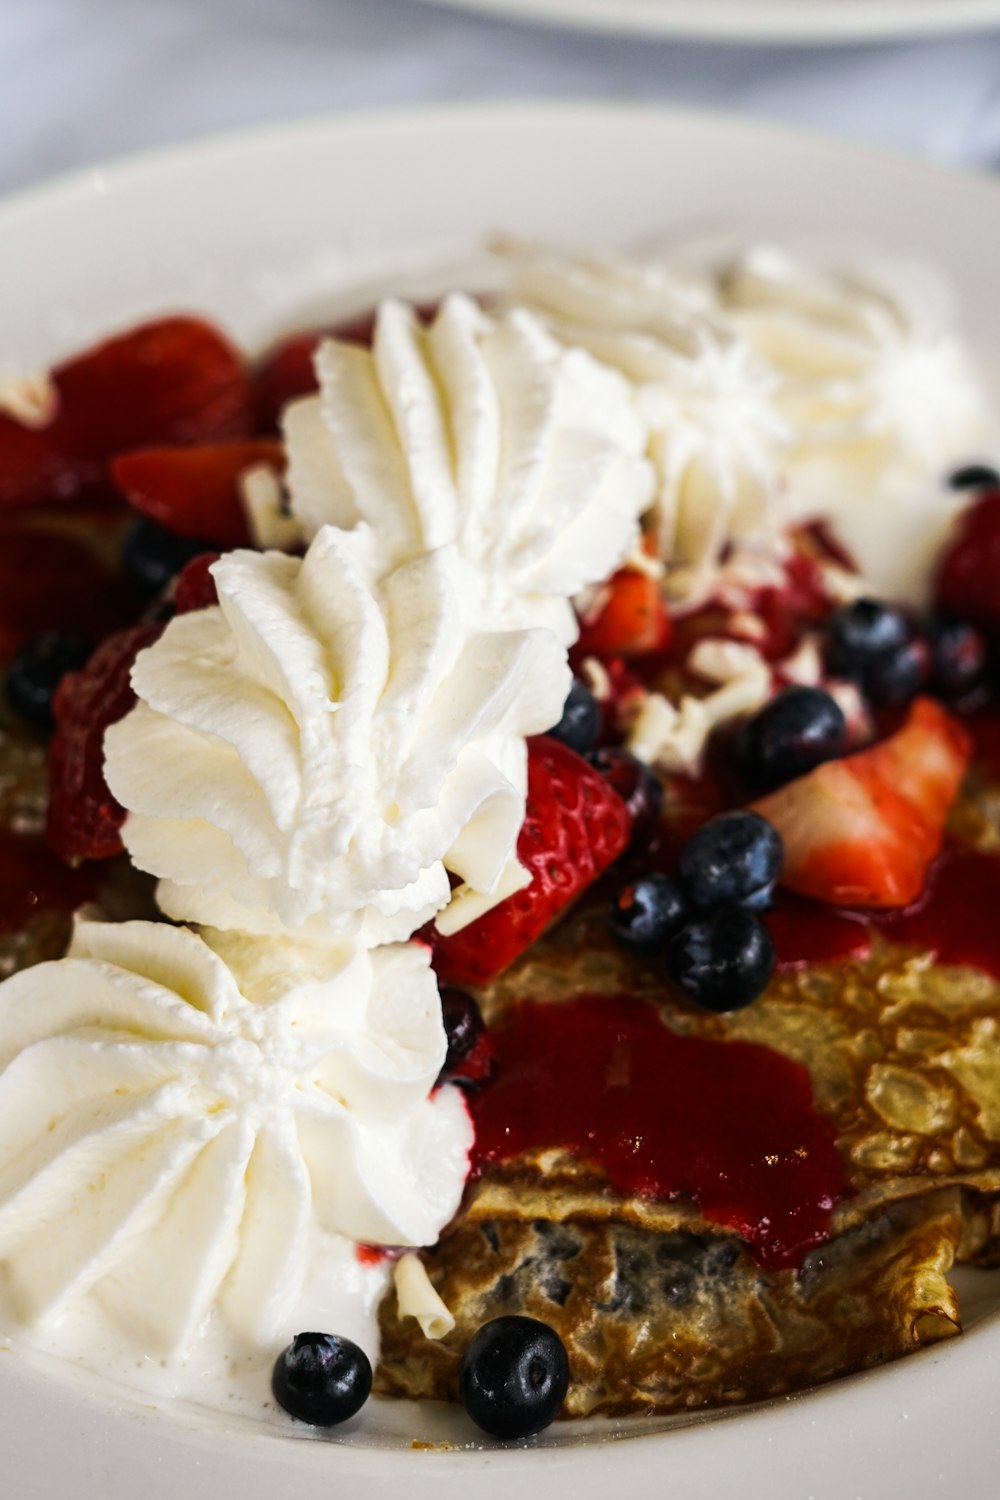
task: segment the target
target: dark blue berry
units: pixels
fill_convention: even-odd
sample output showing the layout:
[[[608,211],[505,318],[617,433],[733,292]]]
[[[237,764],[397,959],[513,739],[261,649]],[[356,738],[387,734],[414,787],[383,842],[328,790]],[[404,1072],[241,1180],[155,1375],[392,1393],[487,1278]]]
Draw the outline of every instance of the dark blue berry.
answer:
[[[443,1021],[447,1042],[447,1054],[437,1082],[442,1083],[454,1078],[480,1042],[485,1032],[485,1026],[479,1006],[473,997],[457,987],[445,986],[440,991]]]
[[[953,616],[938,616],[930,622],[927,632],[931,661],[931,688],[944,698],[958,699],[975,690],[982,682],[986,673],[988,653],[985,638],[976,627]]]
[[[781,872],[784,851],[780,836],[774,826],[759,814],[749,811],[734,811],[717,815],[704,824],[688,841],[681,852],[678,867],[681,881],[693,904],[703,909],[732,905],[758,909],[769,904],[773,888]]]
[[[86,663],[92,648],[80,638],[62,633],[50,632],[29,640],[10,661],[6,683],[6,695],[9,706],[18,717],[37,729],[49,732],[53,727],[53,699],[60,682],[68,672],[78,670]]]
[[[293,1417],[315,1426],[331,1426],[347,1420],[358,1412],[369,1396],[372,1383],[372,1367],[364,1351],[349,1339],[325,1333],[308,1332],[298,1334],[276,1361],[272,1377],[272,1389],[275,1399]]]
[[[878,708],[902,707],[910,701],[927,680],[930,650],[922,640],[911,639],[890,651],[878,655],[869,664],[860,677],[860,686],[871,704]]]
[[[804,774],[823,762],[844,754],[848,727],[841,708],[829,693],[817,687],[792,686],[779,693],[743,726],[736,740],[736,755],[743,778],[752,790],[768,791]]]
[[[562,1341],[551,1327],[533,1318],[515,1315],[499,1317],[480,1327],[468,1345],[459,1367],[459,1392],[463,1407],[475,1423],[490,1435],[503,1439],[521,1438],[539,1432],[553,1421],[564,1403],[569,1381],[568,1359]]]
[[[740,1010],[759,997],[767,987],[773,973],[775,960],[773,943],[768,929],[754,913],[740,907],[717,908],[701,919],[682,928],[667,948],[666,965],[668,974],[697,1005],[718,1012]]]
[[[678,882],[660,873],[653,873],[636,879],[621,890],[612,905],[609,917],[612,934],[624,947],[639,954],[649,955],[660,951],[690,915],[689,904]]]
[[[142,599],[149,600],[156,598],[189,561],[207,551],[217,550],[211,542],[178,537],[148,518],[139,516],[130,526],[125,538],[122,553],[122,565],[127,576]]]
[[[1000,486],[1000,472],[990,466],[982,464],[968,464],[957,469],[949,476],[948,484],[953,489],[962,491],[966,490],[991,488]]]
[[[663,799],[662,785],[650,768],[628,751],[620,748],[602,747],[592,752],[588,757],[589,761],[609,783],[625,803],[632,821],[630,847],[633,851],[648,845],[658,831]]]
[[[876,600],[863,598],[837,611],[828,621],[827,664],[831,672],[838,676],[861,682],[874,661],[906,644],[910,636],[909,624],[901,612]]]
[[[548,732],[551,736],[580,754],[586,754],[596,743],[601,727],[602,716],[599,704],[595,696],[583,682],[575,677],[564,705],[562,717],[557,725]]]

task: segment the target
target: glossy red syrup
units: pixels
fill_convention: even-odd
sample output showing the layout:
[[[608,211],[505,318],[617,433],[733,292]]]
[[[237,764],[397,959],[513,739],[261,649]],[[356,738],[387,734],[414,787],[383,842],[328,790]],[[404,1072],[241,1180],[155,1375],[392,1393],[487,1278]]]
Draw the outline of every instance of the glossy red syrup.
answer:
[[[92,869],[71,869],[51,853],[42,839],[0,831],[0,931],[7,932],[19,930],[34,916],[51,911],[71,911],[96,895],[97,879]]]
[[[814,964],[866,959],[871,949],[871,934],[865,918],[860,914],[834,908],[784,890],[778,890],[772,910],[764,916],[775,946],[777,968],[779,972],[793,971]]]
[[[809,1247],[827,1238],[832,1206],[847,1187],[831,1124],[815,1111],[807,1070],[775,1051],[755,1044],[678,1036],[666,1027],[653,1007],[632,997],[584,998],[558,1005],[523,1004],[509,1027],[493,1032],[497,1061],[496,1080],[468,1101],[476,1132],[472,1171],[535,1148],[560,1147],[602,1167],[615,1190],[658,1200],[689,1193],[708,1220],[729,1226],[745,1237],[759,1265],[774,1269],[798,1265]]]
[[[973,743],[973,764],[992,778],[1000,779],[1000,706],[990,705],[963,717],[962,722],[971,734]]]
[[[947,849],[933,866],[923,898],[909,910],[876,919],[880,931],[891,941],[935,952],[941,965],[971,965],[1000,980],[1000,857],[954,846]]]

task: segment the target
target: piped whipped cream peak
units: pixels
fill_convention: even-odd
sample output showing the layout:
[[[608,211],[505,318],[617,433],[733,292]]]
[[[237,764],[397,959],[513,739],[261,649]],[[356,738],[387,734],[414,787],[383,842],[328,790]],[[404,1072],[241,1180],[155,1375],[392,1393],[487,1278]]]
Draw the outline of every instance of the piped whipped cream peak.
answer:
[[[67,958],[28,969],[0,986],[0,1260],[5,1298],[27,1328],[71,1330],[78,1305],[99,1309],[137,1349],[182,1359],[212,1319],[225,1325],[237,1349],[272,1344],[319,1313],[340,1270],[343,1239],[406,1245],[430,1244],[458,1207],[472,1131],[459,1091],[447,1086],[429,1097],[446,1049],[435,980],[419,945],[388,946],[371,953],[349,941],[309,951],[283,943],[140,922],[105,924],[80,923]]]
[[[681,609],[711,594],[726,549],[771,538],[788,521],[822,515],[829,518],[877,593],[923,603],[933,561],[960,501],[941,489],[945,474],[959,463],[1000,452],[995,393],[958,333],[954,308],[939,277],[908,262],[871,256],[838,269],[831,260],[759,244],[734,252],[682,244],[644,260],[572,257],[515,249],[510,297],[531,307],[567,346],[579,345],[620,371],[632,384],[660,479],[655,521],[668,592]]]
[[[407,937],[449,900],[449,871],[478,891],[490,891],[509,870],[525,808],[527,736],[546,730],[559,718],[570,680],[564,649],[549,630],[467,631],[446,546],[379,576],[377,536],[363,523],[350,533],[323,526],[302,559],[271,553],[232,552],[213,566],[220,605],[173,619],[158,642],[138,657],[132,676],[139,703],[106,737],[107,784],[129,813],[123,836],[135,864],[160,878],[158,900],[172,918],[258,933],[293,931],[312,940],[341,931],[374,943]]]
[[[729,543],[755,538],[780,525],[779,484],[780,458],[791,432],[775,401],[778,377],[728,325],[709,278],[679,271],[664,263],[603,257],[581,260],[519,252],[514,259],[511,298],[529,304],[566,346],[579,346],[622,373],[633,386],[659,481],[652,519],[661,557],[667,564],[667,593],[681,603],[696,602],[709,593],[719,561]]]
[[[639,519],[651,499],[652,473],[644,456],[645,436],[627,384],[617,372],[599,365],[582,350],[567,350],[550,336],[536,317],[520,309],[492,316],[464,295],[452,295],[425,328],[411,308],[390,300],[379,309],[371,351],[331,340],[322,345],[316,362],[321,394],[294,404],[284,415],[291,510],[309,537],[327,522],[348,530],[366,521],[377,534],[382,564],[390,569],[429,551],[447,547],[448,568],[467,628],[488,629],[548,625],[565,645],[574,641],[577,627],[569,599],[587,585],[606,577],[637,544]]]

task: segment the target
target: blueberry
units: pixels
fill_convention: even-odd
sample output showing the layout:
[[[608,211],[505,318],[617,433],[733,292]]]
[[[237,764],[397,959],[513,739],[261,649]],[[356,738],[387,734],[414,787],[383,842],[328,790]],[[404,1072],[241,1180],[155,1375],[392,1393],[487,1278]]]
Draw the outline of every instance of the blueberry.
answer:
[[[910,635],[908,623],[900,611],[875,600],[862,598],[838,611],[828,620],[827,666],[835,675],[861,682],[872,662],[906,644]]]
[[[927,633],[931,662],[931,686],[935,692],[946,698],[953,699],[961,698],[979,686],[984,678],[987,666],[987,646],[983,634],[974,626],[953,616],[938,616],[930,622]]]
[[[756,999],[767,987],[774,969],[775,957],[773,943],[768,929],[754,913],[738,906],[717,908],[700,920],[687,924],[670,943],[666,956],[666,968],[671,978],[700,1006],[718,1012],[727,1012],[742,1009]]]
[[[364,1351],[350,1340],[336,1335],[313,1332],[299,1333],[276,1361],[272,1377],[272,1389],[275,1399],[293,1417],[315,1426],[331,1426],[344,1421],[356,1414],[368,1399],[372,1383],[372,1367]]]
[[[549,731],[549,735],[580,754],[586,754],[595,745],[601,726],[601,709],[595,696],[583,682],[575,677],[564,705],[562,717],[557,725]]]
[[[497,1318],[479,1328],[466,1349],[459,1367],[459,1394],[465,1410],[477,1425],[493,1436],[504,1439],[525,1437],[541,1431],[553,1421],[563,1404],[568,1387],[569,1369],[565,1348],[557,1333],[546,1324],[529,1317],[511,1315]]]
[[[122,564],[126,574],[142,599],[152,599],[158,596],[182,568],[195,557],[209,551],[218,551],[211,542],[178,537],[148,518],[139,516],[130,526],[123,545]]]
[[[953,489],[962,491],[966,490],[991,488],[1000,486],[1000,472],[990,466],[982,464],[968,464],[957,469],[949,476],[948,484]]]
[[[628,751],[620,748],[600,747],[588,756],[589,761],[609,783],[626,804],[632,821],[630,848],[634,850],[647,846],[658,831],[663,795],[662,785],[650,768]]]
[[[870,703],[879,708],[902,707],[910,701],[925,683],[928,674],[929,650],[924,641],[912,639],[891,650],[880,654],[872,660],[862,674],[860,684]]]
[[[7,701],[15,714],[33,727],[49,732],[54,726],[53,703],[55,693],[62,679],[68,672],[78,670],[84,666],[93,648],[79,638],[68,634],[50,632],[31,639],[18,651],[9,664],[6,686]]]
[[[815,687],[793,686],[782,691],[744,725],[737,738],[736,755],[742,775],[752,790],[768,791],[804,774],[823,762],[844,754],[848,729],[842,709],[828,692]]]
[[[447,1040],[447,1051],[445,1060],[437,1082],[442,1083],[454,1077],[479,1043],[485,1033],[485,1026],[480,1009],[474,998],[459,988],[447,986],[441,989],[440,995],[444,1027]]]
[[[779,834],[772,824],[754,811],[734,811],[717,815],[704,824],[689,840],[681,851],[678,868],[681,881],[694,905],[705,910],[720,906],[739,905],[754,909],[767,905],[783,864],[783,845]]]
[[[677,882],[660,873],[653,873],[637,879],[621,890],[612,905],[609,916],[611,930],[615,938],[627,949],[643,955],[659,952],[689,916],[689,906],[683,891]]]

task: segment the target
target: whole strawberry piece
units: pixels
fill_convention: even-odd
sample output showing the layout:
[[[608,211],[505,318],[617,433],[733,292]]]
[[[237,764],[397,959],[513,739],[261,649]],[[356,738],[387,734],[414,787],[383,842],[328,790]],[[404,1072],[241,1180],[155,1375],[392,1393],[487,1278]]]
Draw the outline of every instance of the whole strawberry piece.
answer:
[[[507,898],[470,925],[449,936],[438,935],[435,941],[435,966],[440,978],[451,984],[483,984],[502,971],[625,850],[630,834],[630,818],[624,803],[607,781],[574,751],[546,736],[528,742],[528,784],[526,814],[517,845],[518,858],[531,875],[531,884]]]
[[[122,852],[121,828],[126,814],[109,792],[104,776],[104,737],[107,727],[123,718],[136,701],[131,685],[131,669],[139,652],[158,638],[164,626],[157,621],[123,630],[105,640],[80,672],[70,673],[61,682],[54,701],[55,733],[50,750],[49,771],[50,788],[46,836],[51,849],[66,861],[109,858]]]
[[[175,447],[143,448],[115,458],[111,468],[114,483],[132,508],[180,538],[208,539],[223,549],[252,545],[239,487],[240,476],[249,468],[264,463],[279,471],[284,465],[282,445],[273,439],[254,440]]]
[[[1000,638],[1000,487],[983,491],[962,514],[953,540],[941,559],[937,578],[936,601],[939,608],[976,625],[992,638]]]
[[[780,883],[796,892],[838,905],[873,909],[903,907],[915,901],[923,891],[929,866],[941,849],[946,821],[970,762],[970,740],[963,726],[935,701],[918,697],[899,731],[872,747],[839,760],[828,761],[751,806],[776,827],[784,843],[785,861]]]
[[[53,419],[40,428],[30,428],[10,417],[0,415],[0,509],[33,504],[46,499],[71,500],[83,492],[107,485],[109,461],[118,453],[153,444],[183,444],[237,438],[249,434],[252,421],[248,376],[242,358],[224,336],[207,322],[191,317],[172,317],[150,322],[103,343],[55,368],[52,377],[57,399]]]

